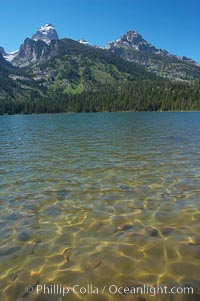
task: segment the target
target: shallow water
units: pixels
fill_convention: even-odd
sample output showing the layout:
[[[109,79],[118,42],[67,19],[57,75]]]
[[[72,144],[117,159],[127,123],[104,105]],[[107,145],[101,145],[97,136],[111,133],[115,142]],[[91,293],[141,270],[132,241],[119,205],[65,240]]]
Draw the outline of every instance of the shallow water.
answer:
[[[199,158],[200,142],[200,113],[100,113],[96,114],[39,115],[21,116],[0,116],[0,123],[0,240],[0,300],[6,301],[35,300],[39,301],[80,300],[141,300],[176,300],[200,300],[198,289],[200,282],[200,162]],[[112,294],[107,289],[113,284],[119,287],[145,285],[154,286],[158,285],[171,287],[189,285],[193,287],[196,295],[158,295],[153,297],[148,294],[137,295]],[[64,297],[57,293],[47,294],[35,291],[37,284],[68,286],[71,293]],[[75,284],[84,287],[91,285],[99,289],[98,293],[74,294],[71,289]],[[27,285],[33,286],[33,292],[29,294],[24,291]],[[107,288],[101,293],[105,284]]]

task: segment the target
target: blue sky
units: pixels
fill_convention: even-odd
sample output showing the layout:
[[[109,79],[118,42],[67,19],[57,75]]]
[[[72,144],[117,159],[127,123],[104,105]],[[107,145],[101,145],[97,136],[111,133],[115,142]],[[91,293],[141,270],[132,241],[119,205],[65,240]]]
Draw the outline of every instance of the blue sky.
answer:
[[[17,50],[26,37],[30,37],[42,24],[51,23],[55,26],[60,38],[67,37],[77,40],[82,37],[86,38],[90,42],[104,47],[107,42],[118,38],[130,29],[135,30],[142,34],[147,41],[159,48],[163,48],[174,54],[188,56],[200,62],[200,0],[167,0],[163,1],[151,0],[55,0],[50,0],[11,0],[7,1],[1,1],[0,10],[0,46],[4,47],[6,51],[10,51]]]

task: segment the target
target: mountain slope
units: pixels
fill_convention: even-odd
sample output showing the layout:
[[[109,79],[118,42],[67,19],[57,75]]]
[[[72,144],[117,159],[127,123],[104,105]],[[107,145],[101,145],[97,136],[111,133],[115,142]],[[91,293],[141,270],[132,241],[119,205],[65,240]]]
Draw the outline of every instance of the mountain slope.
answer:
[[[154,46],[148,43],[141,35],[134,31],[129,31],[119,39],[115,41],[108,43],[107,46],[108,51],[130,62],[134,62],[144,66],[145,69],[158,75],[162,77],[167,78],[173,80],[184,80],[189,81],[193,80],[200,79],[200,65],[196,62],[188,58],[184,57],[178,57],[169,53],[168,51],[162,49],[158,49]]]
[[[192,81],[200,79],[200,68],[197,63],[185,57],[179,58],[162,49],[158,49],[143,39],[141,35],[130,31],[117,41],[109,43],[107,49],[98,48],[84,42],[67,39],[59,39],[55,30],[50,23],[40,28],[32,38],[26,38],[19,51],[7,54],[1,46],[0,51],[0,114],[7,113],[11,114],[18,113],[49,113],[73,111],[77,112],[129,110],[171,110],[200,109],[200,97],[199,82],[195,83]],[[177,80],[186,81],[188,83],[177,83]],[[173,78],[174,83],[168,80]],[[163,81],[163,77],[168,78]]]
[[[86,90],[104,85],[110,85],[116,82],[131,80],[156,79],[156,76],[146,71],[140,66],[134,63],[130,63],[125,61],[103,49],[91,47],[69,39],[64,39],[56,41],[56,51],[53,57],[45,62],[44,64],[39,64],[33,67],[32,71],[35,78],[43,78],[45,87],[46,85],[51,90],[60,89],[64,91],[64,93],[79,93]]]
[[[1,70],[0,83],[1,89],[0,100],[4,107],[3,112],[31,112],[33,103],[38,103],[44,99],[53,99],[58,100],[62,98],[62,95],[69,95],[78,94],[92,90],[96,91],[103,86],[110,86],[131,80],[139,80],[148,79],[155,80],[157,77],[146,71],[137,64],[127,62],[103,49],[91,47],[69,39],[58,40],[54,40],[48,45],[41,40],[35,41],[31,39],[26,39],[24,44],[20,49],[19,54],[22,63],[33,61],[25,68],[19,68],[12,65],[4,59],[2,55],[0,57],[0,66]]]
[[[38,100],[45,96],[46,92],[45,87],[41,86],[39,80],[38,82],[34,81],[31,75],[26,70],[17,68],[13,66],[3,58],[3,57],[0,53],[0,114],[5,113],[22,113],[21,109],[29,100],[33,99]]]

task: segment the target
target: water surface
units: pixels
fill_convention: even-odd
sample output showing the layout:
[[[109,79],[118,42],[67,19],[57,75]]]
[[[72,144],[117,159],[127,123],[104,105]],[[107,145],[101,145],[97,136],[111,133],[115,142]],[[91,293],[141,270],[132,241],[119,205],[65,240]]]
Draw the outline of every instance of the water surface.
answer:
[[[0,117],[0,261],[0,294],[3,301],[35,300],[39,301],[82,300],[179,300],[200,300],[199,296],[158,296],[152,297],[148,295],[140,296],[101,294],[72,295],[62,298],[57,295],[46,296],[43,294],[37,295],[35,289],[32,294],[24,294],[25,285],[35,286],[39,283],[64,285],[71,287],[76,284],[83,286],[90,284],[101,288],[105,285],[128,286],[142,284],[175,286],[182,286],[189,283],[196,289],[200,283],[200,242],[197,237],[200,233],[200,162],[199,158],[200,142],[200,113],[99,113],[97,114],[21,115]]]

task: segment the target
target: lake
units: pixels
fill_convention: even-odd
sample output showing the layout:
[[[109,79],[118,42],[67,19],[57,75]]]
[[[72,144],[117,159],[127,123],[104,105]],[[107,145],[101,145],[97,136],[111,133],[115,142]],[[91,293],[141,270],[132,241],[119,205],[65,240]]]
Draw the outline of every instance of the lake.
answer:
[[[198,289],[200,285],[200,148],[200,113],[195,112],[187,113],[108,113],[0,116],[0,283],[1,300],[6,301],[35,300],[39,301],[82,300],[100,301],[119,300],[164,300],[200,300]],[[188,285],[193,287],[196,295],[175,294],[150,296],[150,294],[133,295],[113,291],[118,287],[135,287],[145,285],[153,286],[182,287]],[[62,297],[60,291],[45,292],[41,287],[45,284],[49,289],[58,284],[60,289],[65,286],[70,289],[66,296]],[[89,286],[86,292],[78,290]],[[76,292],[71,289],[78,284]]]

